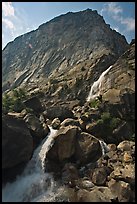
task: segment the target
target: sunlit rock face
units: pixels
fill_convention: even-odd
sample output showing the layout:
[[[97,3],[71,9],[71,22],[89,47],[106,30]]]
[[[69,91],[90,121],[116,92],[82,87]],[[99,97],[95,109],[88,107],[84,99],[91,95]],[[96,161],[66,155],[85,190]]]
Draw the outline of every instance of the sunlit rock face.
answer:
[[[97,12],[90,9],[83,11],[74,13],[70,12],[55,18],[48,22],[43,24],[37,29],[18,37],[12,42],[11,42],[3,49],[2,58],[2,69],[3,91],[13,86],[13,88],[23,84],[29,85],[38,84],[39,86],[46,85],[45,89],[56,96],[61,97],[68,94],[68,98],[75,98],[77,96],[81,99],[81,94],[78,89],[79,83],[87,81],[84,85],[84,89],[88,86],[91,81],[93,72],[92,67],[99,73],[105,70],[109,66],[126,50],[128,45],[124,36],[111,29],[109,25],[105,23],[104,19]],[[73,93],[69,95],[69,91],[74,87]],[[57,79],[58,84],[52,80]],[[101,65],[101,67],[94,66],[96,65]]]

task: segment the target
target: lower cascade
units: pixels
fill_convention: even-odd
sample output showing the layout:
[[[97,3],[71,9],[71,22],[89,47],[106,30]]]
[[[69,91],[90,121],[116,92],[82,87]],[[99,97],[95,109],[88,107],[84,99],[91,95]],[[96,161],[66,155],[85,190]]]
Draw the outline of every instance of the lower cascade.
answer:
[[[54,201],[55,191],[57,191],[57,189],[61,191],[61,187],[58,186],[57,182],[54,181],[52,174],[46,173],[44,173],[44,162],[46,154],[46,153],[52,145],[54,141],[54,138],[56,134],[57,130],[55,130],[50,127],[50,132],[48,136],[42,141],[41,145],[38,146],[34,153],[32,158],[27,165],[23,173],[19,176],[18,175],[16,179],[17,180],[12,183],[7,183],[5,187],[2,190],[2,202],[40,202],[36,200],[44,196],[44,201],[45,201],[49,202],[50,200]]]

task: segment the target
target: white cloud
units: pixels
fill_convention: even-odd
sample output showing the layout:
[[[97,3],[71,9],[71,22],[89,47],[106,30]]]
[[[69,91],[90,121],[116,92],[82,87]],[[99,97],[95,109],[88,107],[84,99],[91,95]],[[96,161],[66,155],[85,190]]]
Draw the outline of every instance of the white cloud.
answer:
[[[14,39],[20,35],[21,35],[29,31],[33,30],[34,25],[28,25],[30,24],[27,14],[26,16],[26,12],[22,9],[21,8],[19,9],[16,7],[14,7],[12,2],[2,2],[2,33],[4,36],[4,40],[2,41],[3,47],[10,41],[14,40]]]
[[[12,6],[12,2],[2,2],[2,11],[4,16],[14,16],[15,14],[14,7]]]
[[[15,27],[13,23],[11,23],[13,22],[5,18],[4,19],[3,17],[2,22],[5,26],[11,30],[13,30],[14,29],[15,31]]]
[[[115,2],[109,2],[111,3],[106,3],[105,2],[104,7],[101,11],[101,15],[103,12],[107,12],[112,14],[113,15],[117,15],[123,12],[123,9]]]
[[[130,17],[131,18],[128,17],[126,18],[121,18],[120,20],[121,24],[125,24],[126,26],[126,30],[129,31],[134,31],[135,29],[135,19]]]
[[[103,9],[101,11],[101,16],[103,12],[106,12],[109,16],[122,25],[122,24],[125,25],[125,31],[129,32],[131,31],[135,31],[135,19],[131,17],[123,17],[123,10],[118,4],[118,2],[108,2],[110,3],[105,3]],[[117,30],[119,30],[118,26],[115,30],[119,31]]]

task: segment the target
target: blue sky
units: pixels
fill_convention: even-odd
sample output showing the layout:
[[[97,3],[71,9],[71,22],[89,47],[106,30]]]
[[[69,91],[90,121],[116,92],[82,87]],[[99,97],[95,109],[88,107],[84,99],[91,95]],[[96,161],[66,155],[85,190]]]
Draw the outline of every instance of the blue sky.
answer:
[[[135,37],[135,2],[2,2],[2,47],[4,48],[8,42],[12,41],[18,36],[28,32],[36,29],[42,24],[50,20],[59,15],[64,14],[70,11],[75,12],[84,10],[88,8],[95,10],[97,10],[99,14],[103,16],[106,23],[109,24],[111,28],[116,30],[125,36],[128,42],[130,43],[131,39]]]

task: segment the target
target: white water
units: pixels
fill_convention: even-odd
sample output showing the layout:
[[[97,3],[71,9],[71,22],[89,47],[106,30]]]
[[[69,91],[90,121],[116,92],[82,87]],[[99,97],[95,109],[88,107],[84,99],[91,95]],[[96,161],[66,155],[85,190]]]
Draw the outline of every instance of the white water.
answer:
[[[12,183],[7,183],[5,187],[2,190],[2,202],[32,202],[41,196],[45,197],[47,202],[52,197],[53,197],[54,192],[57,187],[57,183],[53,180],[52,174],[46,173],[44,173],[44,164],[45,156],[50,147],[53,145],[55,135],[56,135],[57,130],[52,130],[54,129],[50,128],[50,132],[48,136],[43,140],[41,145],[36,149],[32,158],[29,162],[22,175],[18,176],[14,182]]]
[[[109,68],[102,73],[97,81],[95,81],[91,87],[89,94],[87,98],[87,100],[88,102],[93,99],[100,95],[100,91],[101,85],[103,81],[105,78],[104,76],[108,73],[112,66],[109,67]]]
[[[99,140],[102,151],[102,156],[103,156],[109,151],[109,147],[107,145],[103,140]]]

